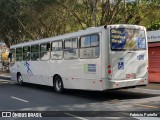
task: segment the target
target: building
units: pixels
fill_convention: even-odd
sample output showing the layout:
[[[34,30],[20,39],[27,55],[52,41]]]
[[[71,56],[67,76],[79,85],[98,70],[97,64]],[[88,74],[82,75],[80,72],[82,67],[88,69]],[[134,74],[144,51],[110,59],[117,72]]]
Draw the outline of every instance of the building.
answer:
[[[5,44],[1,44],[0,47],[0,61],[6,61],[8,59],[9,49]]]
[[[148,42],[148,46],[149,50],[148,48],[149,56],[149,82],[160,82],[160,30],[155,30],[157,31],[149,31],[147,32]]]

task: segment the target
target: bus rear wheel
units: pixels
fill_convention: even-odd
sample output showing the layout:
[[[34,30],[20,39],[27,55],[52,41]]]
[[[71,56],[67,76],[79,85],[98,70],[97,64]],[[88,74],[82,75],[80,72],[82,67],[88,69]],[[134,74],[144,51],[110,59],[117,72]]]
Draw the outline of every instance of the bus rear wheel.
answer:
[[[62,80],[60,76],[56,76],[54,79],[54,88],[57,93],[62,93],[64,90],[63,84]]]
[[[18,85],[23,85],[23,79],[21,74],[19,73],[17,76],[17,81]]]

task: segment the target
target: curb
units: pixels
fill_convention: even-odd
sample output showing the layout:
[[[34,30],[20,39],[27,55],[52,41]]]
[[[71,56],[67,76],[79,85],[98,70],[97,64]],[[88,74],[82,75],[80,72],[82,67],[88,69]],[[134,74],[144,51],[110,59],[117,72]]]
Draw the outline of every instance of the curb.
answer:
[[[11,80],[11,76],[1,76],[0,74],[0,79]]]

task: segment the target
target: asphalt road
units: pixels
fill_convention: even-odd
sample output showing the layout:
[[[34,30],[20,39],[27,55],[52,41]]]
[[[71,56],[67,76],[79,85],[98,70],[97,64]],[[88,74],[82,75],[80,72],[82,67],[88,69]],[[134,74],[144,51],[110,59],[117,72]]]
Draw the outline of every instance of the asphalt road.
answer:
[[[54,92],[52,87],[41,86],[41,85],[26,84],[23,86],[19,86],[13,81],[0,79],[0,111],[19,111],[17,112],[24,111],[39,111],[43,113],[45,111],[49,111],[44,113],[44,115],[46,114],[49,116],[59,116],[54,118],[54,119],[63,120],[71,119],[76,120],[85,120],[96,119],[94,120],[103,119],[107,120],[115,119],[113,116],[117,116],[116,119],[118,120],[128,120],[133,119],[137,120],[137,119],[141,120],[145,119],[146,120],[152,117],[139,117],[135,116],[129,117],[124,117],[130,115],[134,111],[139,111],[143,113],[149,111],[149,112],[160,111],[160,90],[149,90],[138,88],[134,89],[112,90],[104,92],[89,91],[73,90],[67,90],[62,94],[58,94]],[[152,120],[158,120],[158,117],[153,116]],[[57,113],[52,111],[58,111],[58,115]],[[52,119],[52,118],[47,117],[47,119]],[[5,118],[8,119],[14,119],[12,118]],[[112,112],[106,112],[110,110]],[[22,119],[21,117],[17,119]],[[160,112],[157,113],[160,115]],[[75,112],[80,111],[82,112]],[[110,118],[107,117],[110,116]],[[41,118],[36,118],[39,119]]]

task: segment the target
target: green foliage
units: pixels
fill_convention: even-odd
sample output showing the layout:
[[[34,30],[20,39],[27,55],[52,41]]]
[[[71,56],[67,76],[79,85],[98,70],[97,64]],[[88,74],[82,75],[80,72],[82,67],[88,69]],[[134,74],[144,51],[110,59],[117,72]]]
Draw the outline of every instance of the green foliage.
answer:
[[[1,1],[0,8],[0,20],[1,18],[0,27],[1,25],[0,30],[0,39],[4,41],[9,47],[11,42],[12,43],[16,41],[19,37],[21,37],[20,31],[21,27],[19,24],[20,24],[18,18],[17,20],[18,15],[17,14],[20,7],[21,6],[16,5],[16,2],[15,1],[3,0],[5,1]]]
[[[154,30],[160,30],[160,22],[157,22],[155,23],[148,28],[147,30],[151,31]]]
[[[145,0],[138,0],[135,2],[129,3],[131,2],[123,2],[126,0],[116,0],[112,3],[111,0],[0,0],[0,20],[1,18],[0,27],[0,40],[5,42],[8,46],[22,42],[27,42],[25,41],[40,39],[53,36],[76,31],[80,29],[84,29],[88,27],[104,25],[115,24],[136,24],[145,26],[151,30],[159,29],[159,23],[155,22],[160,20],[160,16],[160,0],[152,0],[152,2],[148,2]]]

